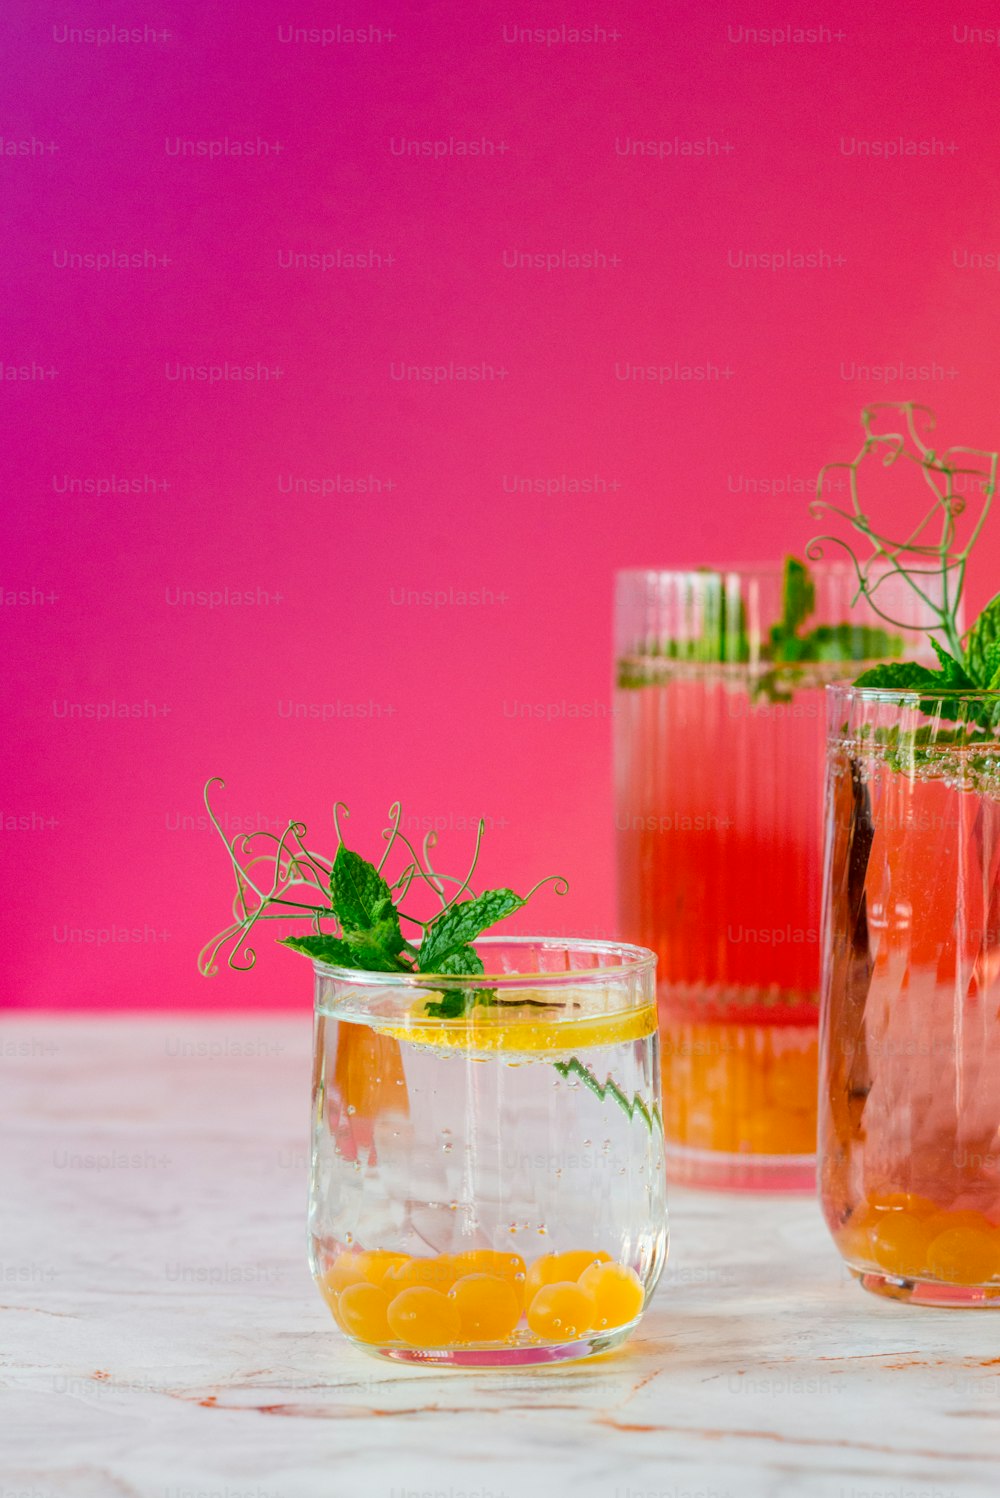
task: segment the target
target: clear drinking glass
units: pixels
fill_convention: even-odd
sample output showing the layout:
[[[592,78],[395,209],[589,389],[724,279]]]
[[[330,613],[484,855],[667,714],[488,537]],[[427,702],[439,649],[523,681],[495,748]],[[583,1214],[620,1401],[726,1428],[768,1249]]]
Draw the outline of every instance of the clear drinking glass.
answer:
[[[866,1289],[928,1305],[1000,1304],[1000,693],[952,694],[923,700],[916,694],[837,686],[829,691],[820,1104],[820,1194],[825,1217],[843,1258]]]
[[[687,1183],[738,1188],[811,1189],[815,1180],[824,686],[877,657],[915,652],[915,638],[904,628],[885,627],[866,602],[853,604],[856,576],[849,565],[818,564],[809,568],[815,589],[814,608],[797,633],[812,640],[800,659],[774,660],[788,595],[785,567],[775,564],[716,571],[626,571],[617,585],[616,812],[620,928],[625,936],[657,952],[666,1141],[671,1177]],[[927,626],[915,595],[896,579],[886,577],[877,594],[883,610],[915,629]]]
[[[310,1240],[312,1272],[339,1325],[355,1343],[382,1356],[414,1362],[472,1366],[522,1365],[585,1357],[619,1345],[636,1326],[666,1261],[667,1222],[653,952],[606,942],[489,937],[475,943],[487,970],[480,978],[359,972],[317,965]],[[427,1007],[459,1011],[457,1018],[434,1017]]]

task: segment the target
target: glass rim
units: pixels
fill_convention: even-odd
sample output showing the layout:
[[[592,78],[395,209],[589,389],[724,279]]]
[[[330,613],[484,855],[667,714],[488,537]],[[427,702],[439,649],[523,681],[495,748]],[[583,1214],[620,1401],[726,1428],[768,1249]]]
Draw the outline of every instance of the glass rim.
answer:
[[[845,699],[856,698],[863,701],[908,704],[918,705],[923,702],[942,701],[946,702],[965,701],[972,703],[1000,703],[1000,689],[972,688],[943,688],[931,683],[926,687],[892,687],[859,685],[848,682],[834,682],[826,684],[825,691]]]
[[[658,955],[647,947],[610,939],[568,938],[517,934],[483,936],[473,943],[477,949],[493,947],[536,947],[551,951],[613,956],[619,960],[605,966],[551,971],[539,970],[473,974],[382,972],[342,967],[313,960],[313,969],[317,976],[330,976],[360,986],[417,991],[442,988],[475,990],[484,987],[505,989],[597,986],[626,979],[655,969]],[[634,1007],[644,1007],[647,1001]]]
[[[783,558],[714,564],[704,563],[673,567],[633,566],[615,569],[615,580],[643,578],[680,578],[687,579],[773,576],[780,580],[784,574],[785,562]],[[810,573],[825,576],[847,576],[857,579],[857,568],[847,560],[823,559],[814,560],[804,557]]]

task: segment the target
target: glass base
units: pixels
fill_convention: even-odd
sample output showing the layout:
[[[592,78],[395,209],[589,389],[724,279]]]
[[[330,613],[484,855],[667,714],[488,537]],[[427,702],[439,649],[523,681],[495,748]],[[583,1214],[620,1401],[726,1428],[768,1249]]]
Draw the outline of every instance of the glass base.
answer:
[[[627,1325],[564,1343],[520,1343],[480,1348],[465,1347],[417,1348],[393,1344],[380,1346],[349,1339],[356,1348],[371,1355],[412,1365],[488,1370],[544,1366],[585,1359],[609,1352],[626,1341],[638,1324],[638,1318]]]
[[[813,1193],[816,1188],[816,1155],[787,1155],[737,1154],[695,1149],[668,1142],[666,1146],[668,1183],[719,1190]]]
[[[1000,1307],[1000,1287],[953,1285],[931,1281],[900,1278],[883,1273],[859,1269],[849,1265],[850,1272],[867,1291],[888,1298],[926,1307],[958,1309]]]

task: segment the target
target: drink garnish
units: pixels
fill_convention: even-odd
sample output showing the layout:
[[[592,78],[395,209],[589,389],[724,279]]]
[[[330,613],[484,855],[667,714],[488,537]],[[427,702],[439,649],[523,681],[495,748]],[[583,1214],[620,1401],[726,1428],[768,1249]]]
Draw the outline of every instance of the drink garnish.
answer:
[[[652,1131],[655,1125],[661,1133],[663,1127],[658,1108],[654,1105],[650,1108],[637,1092],[630,1101],[611,1076],[607,1076],[604,1085],[599,1082],[597,1076],[574,1056],[567,1062],[554,1061],[555,1068],[565,1080],[574,1074],[602,1103],[608,1095],[612,1096],[630,1119],[637,1113],[642,1117],[647,1127]]]
[[[471,883],[479,858],[486,821],[478,822],[472,861],[464,879],[440,873],[430,859],[438,834],[428,831],[419,854],[401,830],[401,802],[390,806],[390,825],[381,833],[385,846],[376,865],[345,845],[340,822],[350,814],[344,803],[335,803],[333,816],[338,848],[332,860],[306,845],[306,824],[291,821],[280,835],[262,831],[227,837],[211,805],[210,792],[225,782],[215,776],[203,787],[206,810],[226,849],[236,880],[232,922],[208,942],[198,957],[203,976],[216,974],[218,954],[228,947],[227,965],[236,972],[253,969],[258,958],[248,939],[259,921],[309,920],[311,932],[279,938],[280,943],[320,963],[360,971],[474,978],[484,973],[484,965],[472,942],[495,924],[524,907],[538,889],[550,882],[559,896],[568,893],[568,882],[556,874],[538,881],[522,898],[507,886],[475,893]],[[564,1017],[551,1025],[536,1021],[527,1029],[512,1014],[513,1030],[500,1041],[514,1041],[525,1051],[553,1049],[563,1032],[574,1043],[615,1044],[655,1031],[655,1011],[622,1017],[565,1018],[566,1007],[521,997],[506,1004],[492,987],[452,988],[440,984],[438,998],[419,997],[419,1011],[400,1024],[382,1024],[378,1030],[387,1040],[450,1046],[477,1039],[475,1032],[451,1036],[446,1026],[425,1023],[462,1019],[482,1006],[484,1011],[551,1008]],[[609,1076],[604,1085],[575,1057],[554,1064],[565,1078],[572,1070],[601,1100],[610,1095],[632,1119],[637,1111],[652,1128],[650,1110],[638,1096],[630,1102]],[[426,885],[441,907],[426,921],[400,909],[414,882]],[[383,871],[397,843],[409,858],[391,883]],[[419,941],[410,941],[401,928],[404,921],[419,929]],[[289,897],[306,892],[308,900]],[[446,884],[457,886],[449,897]]]
[[[878,593],[889,579],[899,578],[916,593],[935,622],[928,626],[928,639],[940,663],[937,670],[913,661],[886,662],[860,673],[854,685],[907,692],[971,693],[1000,690],[1000,593],[996,594],[963,636],[958,621],[969,557],[989,514],[997,482],[1000,453],[960,446],[933,447],[922,439],[920,425],[932,434],[937,421],[929,408],[909,402],[872,404],[862,410],[863,445],[853,461],[829,463],[821,470],[817,495],[810,508],[814,516],[837,515],[871,546],[869,554],[861,559],[850,541],[835,535],[816,536],[806,549],[811,559],[822,557],[825,544],[842,548],[856,571],[856,599],[863,596],[883,621],[899,624],[882,605]],[[912,464],[933,497],[907,536],[896,540],[878,531],[861,506],[858,481],[860,465],[874,457],[887,469],[898,463]],[[847,506],[835,504],[824,493],[829,473],[846,473],[850,500]],[[959,544],[960,521],[970,507],[958,488],[963,484],[979,491],[979,515],[972,515],[963,544]],[[877,432],[873,428],[884,412],[900,412],[902,430]],[[946,700],[935,705],[939,717],[957,718],[960,704]],[[980,727],[989,728],[996,720],[996,710],[984,706],[976,714]],[[929,584],[940,579],[939,595]]]
[[[644,669],[647,658],[769,667],[752,681],[753,694],[779,703],[788,700],[806,672],[787,669],[831,662],[866,660],[899,654],[903,638],[877,625],[847,621],[804,628],[815,611],[815,583],[807,563],[789,554],[783,564],[781,617],[769,627],[766,636],[753,643],[747,631],[743,601],[734,595],[726,574],[706,567],[691,575],[709,577],[718,585],[705,595],[705,617],[700,637],[684,640],[665,638],[644,645],[641,660],[626,657],[618,665],[618,686],[637,687],[659,679],[657,672]]]
[[[338,850],[332,860],[306,845],[307,826],[291,820],[281,836],[262,831],[227,838],[211,805],[210,792],[222,780],[214,776],[203,788],[208,815],[225,846],[237,881],[232,923],[205,945],[198,959],[204,977],[217,973],[217,955],[228,946],[227,965],[234,970],[247,971],[256,964],[256,952],[247,940],[259,920],[309,920],[311,933],[280,938],[281,944],[324,964],[361,971],[474,977],[484,973],[484,964],[472,944],[478,936],[524,906],[541,886],[553,882],[556,894],[566,895],[569,883],[557,874],[539,880],[523,897],[505,887],[475,893],[471,883],[479,858],[486,821],[479,820],[471,865],[464,879],[442,874],[431,863],[437,832],[428,831],[419,854],[401,829],[402,811],[399,801],[390,806],[390,825],[381,833],[385,846],[376,865],[346,846],[339,825],[350,813],[342,802],[333,807]],[[497,1003],[495,989],[476,990],[474,1000],[466,990],[445,988],[439,1000],[424,1005],[424,1013],[432,1018],[460,1018],[471,1005]],[[401,905],[416,880],[434,894],[441,907],[426,921],[402,910]],[[383,871],[398,843],[409,859],[391,884]],[[415,928],[413,942],[403,933],[402,921]],[[289,897],[307,891],[310,901]],[[457,886],[449,896],[448,883]]]

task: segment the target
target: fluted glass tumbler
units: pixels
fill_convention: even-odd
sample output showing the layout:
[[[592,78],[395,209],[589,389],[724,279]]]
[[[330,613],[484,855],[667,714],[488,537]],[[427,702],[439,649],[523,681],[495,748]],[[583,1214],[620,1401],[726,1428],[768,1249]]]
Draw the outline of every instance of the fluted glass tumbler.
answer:
[[[487,972],[477,977],[355,972],[316,965],[310,1248],[312,1271],[340,1329],[359,1347],[389,1358],[421,1363],[487,1367],[539,1364],[586,1357],[619,1345],[637,1325],[666,1262],[667,1214],[655,1000],[655,955],[637,947],[601,942],[484,938],[475,943]]]
[[[923,1305],[1000,1305],[1000,693],[951,695],[929,699],[859,688],[832,688],[829,694],[820,1113],[820,1195],[826,1221],[847,1264],[866,1289]]]
[[[617,593],[616,814],[620,930],[657,952],[666,1142],[671,1178],[692,1184],[749,1189],[812,1189],[815,1179],[824,687],[875,659],[914,649],[905,628],[886,628],[866,603],[854,604],[855,574],[847,565],[821,564],[811,568],[808,582],[786,564],[715,571],[619,573]],[[910,598],[889,579],[880,600],[905,623],[921,624]]]

